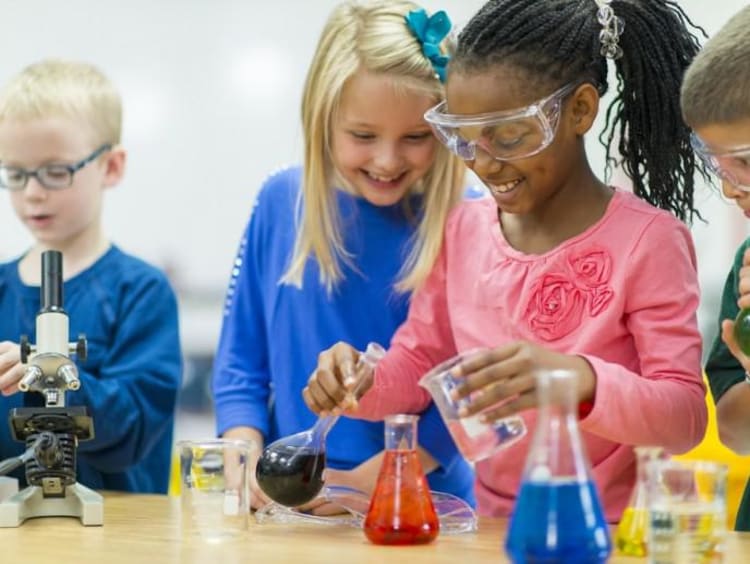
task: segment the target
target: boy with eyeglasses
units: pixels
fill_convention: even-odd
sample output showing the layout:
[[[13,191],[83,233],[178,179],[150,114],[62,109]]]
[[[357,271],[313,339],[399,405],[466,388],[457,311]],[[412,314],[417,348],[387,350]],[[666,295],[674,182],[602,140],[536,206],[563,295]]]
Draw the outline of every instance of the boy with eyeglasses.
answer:
[[[174,411],[181,373],[181,358],[175,296],[165,276],[155,268],[121,250],[108,240],[101,220],[104,192],[123,178],[127,154],[121,146],[121,98],[110,81],[97,69],[85,63],[48,60],[29,66],[13,78],[0,93],[0,190],[7,191],[16,215],[34,238],[30,248],[20,257],[0,266],[0,420],[14,407],[43,405],[40,393],[18,393],[18,383],[25,368],[20,362],[18,339],[23,333],[36,343],[35,319],[40,307],[41,253],[51,248],[63,252],[64,306],[70,321],[70,335],[85,334],[88,340],[88,358],[78,365],[81,389],[66,394],[67,406],[85,405],[93,418],[95,438],[78,444],[77,481],[91,488],[145,492],[167,492]],[[21,454],[24,445],[13,440],[7,424],[0,424],[0,460]],[[23,480],[21,469],[15,475]]]
[[[750,6],[738,13],[709,41],[694,60],[686,73],[681,92],[682,109],[685,120],[694,130],[692,144],[699,157],[721,180],[723,194],[730,199],[750,218],[750,77]],[[721,334],[714,342],[705,369],[716,406],[718,425],[721,442],[739,454],[750,454],[750,357],[741,351],[733,335],[734,321],[740,309],[750,308],[750,238],[739,247],[723,291],[720,314]],[[750,481],[737,512],[736,530],[750,531]]]

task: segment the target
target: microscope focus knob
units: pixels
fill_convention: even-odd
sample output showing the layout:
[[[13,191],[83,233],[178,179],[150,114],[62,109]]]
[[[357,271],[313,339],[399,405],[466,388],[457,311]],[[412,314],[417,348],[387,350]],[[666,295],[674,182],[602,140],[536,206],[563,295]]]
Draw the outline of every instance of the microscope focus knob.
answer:
[[[86,338],[84,334],[79,334],[78,339],[76,345],[76,354],[78,362],[86,362],[87,356],[87,343]]]
[[[31,352],[31,348],[28,337],[27,335],[21,335],[19,344],[20,350],[20,359],[22,364],[26,364],[29,356]]]

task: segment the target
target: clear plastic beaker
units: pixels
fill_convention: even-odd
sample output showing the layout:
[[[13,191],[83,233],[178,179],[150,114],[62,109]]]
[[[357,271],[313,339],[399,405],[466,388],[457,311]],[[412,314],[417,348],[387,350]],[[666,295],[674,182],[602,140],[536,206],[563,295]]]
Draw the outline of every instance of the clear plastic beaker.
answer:
[[[203,441],[193,441],[187,440],[178,442],[177,447],[180,457],[182,524],[183,531],[189,535],[196,535],[210,542],[216,542],[239,536],[247,530],[249,513],[248,460],[252,451],[258,448],[256,443],[249,441],[226,439],[212,439]]]
[[[576,390],[577,374],[566,370],[546,370],[536,372],[537,390],[539,402],[537,423],[524,469],[521,486],[512,517],[505,546],[510,559],[515,563],[539,562],[578,563],[594,564],[606,562],[612,548],[607,524],[604,517],[577,421]]]
[[[719,463],[700,461],[657,460],[647,464],[649,516],[648,562],[652,564],[664,564],[676,562],[683,564],[701,564],[723,562],[723,543],[726,531],[726,500],[727,466]]]
[[[487,423],[481,421],[478,414],[466,417],[458,417],[459,409],[470,402],[472,398],[453,399],[450,394],[460,383],[461,379],[454,376],[451,371],[454,367],[482,351],[474,350],[456,356],[438,365],[420,379],[419,384],[430,393],[453,439],[464,458],[473,462],[487,458],[498,451],[515,443],[526,434],[526,427],[522,418],[518,416],[512,416]]]

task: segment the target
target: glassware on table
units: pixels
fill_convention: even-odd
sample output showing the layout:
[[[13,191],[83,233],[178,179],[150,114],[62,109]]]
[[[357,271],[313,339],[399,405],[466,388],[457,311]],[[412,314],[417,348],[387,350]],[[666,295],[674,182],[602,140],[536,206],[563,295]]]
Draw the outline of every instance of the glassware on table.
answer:
[[[326,448],[325,441],[329,431],[338,420],[338,416],[320,416],[312,428],[292,435],[280,438],[264,448],[255,468],[255,474],[258,485],[268,497],[282,505],[293,507],[303,505],[316,497],[324,486],[323,474],[326,464]],[[353,377],[357,379],[357,385],[363,381],[363,370],[373,371],[377,362],[385,355],[385,350],[376,343],[369,343],[365,352],[360,355]],[[357,392],[355,387],[351,393]]]
[[[682,564],[700,564],[721,562],[723,558],[723,542],[726,531],[726,496],[727,466],[716,462],[663,460],[650,462],[648,466],[649,527],[648,560],[650,564],[657,564],[678,562]]]
[[[385,418],[385,453],[375,488],[363,526],[365,534],[370,541],[376,544],[403,545],[429,543],[437,537],[439,530],[439,522],[433,503],[428,483],[419,460],[417,450],[417,415],[392,415]]]
[[[456,366],[482,351],[472,350],[458,355],[436,366],[420,379],[419,384],[429,392],[441,415],[456,445],[465,459],[474,462],[484,459],[520,440],[526,433],[526,427],[522,418],[518,416],[512,416],[487,423],[481,421],[478,414],[466,417],[458,417],[459,409],[471,401],[471,397],[454,400],[450,394],[459,384],[461,380],[453,375],[451,371]]]
[[[236,537],[245,532],[248,525],[249,505],[249,489],[247,485],[247,466],[249,458],[257,446],[254,442],[241,440],[225,439],[213,439],[202,441],[183,440],[177,443],[180,461],[181,491],[181,519],[183,531],[189,535],[196,535],[210,542],[216,542]]]
[[[368,511],[371,497],[363,491],[343,486],[335,486],[325,485],[317,497],[342,508],[340,514],[320,516],[272,502],[267,504],[255,512],[256,521],[260,524],[301,524],[347,526],[361,529]],[[479,524],[475,511],[465,500],[444,492],[430,491],[432,500],[440,525],[440,535],[453,535],[476,531]]]
[[[659,447],[634,447],[637,462],[636,477],[636,483],[628,505],[622,515],[615,534],[615,543],[619,552],[624,555],[641,557],[646,556],[647,552],[649,510],[648,505],[648,480],[647,465],[652,461],[658,460],[662,457],[666,456],[663,449]]]
[[[523,473],[521,486],[510,524],[505,546],[507,554],[514,563],[539,562],[578,563],[602,563],[606,561],[612,548],[607,524],[605,520],[578,425],[576,406],[576,373],[564,370],[540,370],[535,374],[539,401],[537,422]]]

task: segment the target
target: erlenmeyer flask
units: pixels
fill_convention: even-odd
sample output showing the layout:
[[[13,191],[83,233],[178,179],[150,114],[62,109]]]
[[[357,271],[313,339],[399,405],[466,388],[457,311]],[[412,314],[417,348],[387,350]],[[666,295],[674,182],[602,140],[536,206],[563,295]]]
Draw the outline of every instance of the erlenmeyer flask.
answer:
[[[611,551],[611,541],[578,426],[576,411],[576,373],[564,370],[537,371],[536,378],[539,401],[538,418],[523,474],[522,482],[506,541],[506,550],[513,563],[530,563],[535,562],[575,564],[604,563]]]
[[[367,538],[375,544],[403,545],[428,543],[436,537],[439,531],[439,522],[430,493],[430,489],[417,454],[417,415],[394,415],[385,418],[385,454],[363,527]]]
[[[316,497],[324,485],[323,476],[326,461],[325,452],[325,441],[328,433],[338,419],[338,416],[320,416],[312,428],[289,436],[283,437],[266,446],[258,460],[255,470],[256,479],[259,486],[268,497],[284,506],[293,507],[305,504]],[[365,352],[361,354],[354,372],[358,385],[363,379],[363,370],[374,370],[375,365],[385,354],[385,350],[376,343],[369,343]]]
[[[615,543],[619,552],[625,555],[642,557],[647,555],[647,547],[649,511],[647,502],[648,484],[647,464],[651,461],[660,458],[664,452],[661,447],[635,447],[635,451],[637,463],[637,475],[636,484],[627,507],[623,513],[615,535]]]

